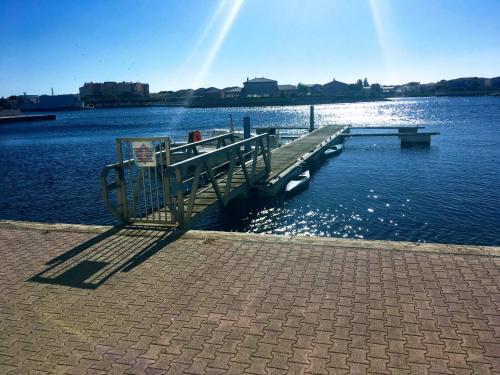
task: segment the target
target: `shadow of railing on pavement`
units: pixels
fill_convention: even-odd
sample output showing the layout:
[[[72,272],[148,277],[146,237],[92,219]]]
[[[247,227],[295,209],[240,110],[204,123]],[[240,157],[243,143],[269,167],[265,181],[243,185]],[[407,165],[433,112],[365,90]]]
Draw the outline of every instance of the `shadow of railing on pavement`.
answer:
[[[119,228],[113,228],[77,246],[63,254],[48,261],[46,269],[29,279],[32,282],[62,285],[87,289],[96,289],[119,271],[128,272],[180,237],[185,232],[172,228],[145,226],[128,226]]]

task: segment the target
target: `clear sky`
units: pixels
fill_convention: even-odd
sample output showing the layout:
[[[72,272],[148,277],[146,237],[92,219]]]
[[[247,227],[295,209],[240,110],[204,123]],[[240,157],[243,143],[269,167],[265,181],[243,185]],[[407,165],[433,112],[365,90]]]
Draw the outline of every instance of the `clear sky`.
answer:
[[[92,0],[80,1],[50,0],[22,1],[0,0],[0,95],[49,93],[52,87],[56,93],[76,93],[85,81],[137,81],[149,83],[151,92],[184,88],[241,86],[246,77],[264,76],[278,80],[280,84],[325,83],[334,79],[350,83],[366,76],[371,83],[393,84],[414,81],[427,82],[466,76],[500,76],[500,0],[179,0]]]

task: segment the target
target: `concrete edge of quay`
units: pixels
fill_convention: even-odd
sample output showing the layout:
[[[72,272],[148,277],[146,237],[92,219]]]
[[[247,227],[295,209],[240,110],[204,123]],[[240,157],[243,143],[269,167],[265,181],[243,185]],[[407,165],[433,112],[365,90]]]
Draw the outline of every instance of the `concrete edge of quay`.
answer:
[[[252,233],[229,232],[199,230],[190,230],[183,234],[182,238],[205,241],[210,240],[238,240],[251,242],[286,243],[297,245],[338,247],[345,249],[352,249],[367,250],[374,249],[392,251],[403,251],[450,254],[463,255],[474,255],[500,257],[500,247],[494,246],[466,245],[452,244],[424,243],[397,241],[373,240],[297,236],[285,235],[256,234]],[[119,227],[100,225],[93,225],[53,223],[44,223],[24,221],[0,220],[0,228],[11,229],[84,233],[90,233],[101,234],[113,229],[120,229]]]
[[[104,233],[109,230],[114,228],[113,226],[93,225],[72,224],[54,223],[45,223],[25,221],[4,220],[0,220],[0,228],[13,229],[24,229],[28,230],[49,231],[69,232],[80,233],[92,233],[99,234]]]
[[[312,237],[301,236],[279,235],[245,233],[191,230],[182,237],[207,240],[209,239],[232,240],[236,239],[255,242],[272,242],[287,243],[301,245],[320,246],[337,247],[345,249],[352,248],[350,249],[368,250],[373,249],[395,251],[403,251],[469,255],[476,255],[500,257],[500,247],[492,246],[464,245],[431,243],[422,243],[399,241],[367,240],[336,238]]]

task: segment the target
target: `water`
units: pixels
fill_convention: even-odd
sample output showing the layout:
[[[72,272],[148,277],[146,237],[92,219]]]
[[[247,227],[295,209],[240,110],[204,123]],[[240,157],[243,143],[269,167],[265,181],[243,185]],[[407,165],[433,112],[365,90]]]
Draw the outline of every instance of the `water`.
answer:
[[[271,199],[254,199],[239,201],[209,217],[201,224],[201,228],[248,232],[469,244],[500,245],[500,98],[477,97],[473,98],[408,98],[385,102],[326,105],[316,105],[316,124],[336,123],[369,126],[410,125],[426,126],[426,131],[438,131],[442,134],[434,137],[429,149],[401,149],[397,138],[366,138],[348,140],[343,154],[324,161],[312,171],[311,183],[306,191],[291,198],[281,196]],[[168,135],[178,140],[184,140],[188,130],[227,127],[229,114],[233,114],[238,127],[244,115],[250,115],[253,126],[308,126],[309,106],[287,107],[208,109],[157,108],[109,109],[57,113],[58,121],[12,124],[0,126],[0,219],[93,224],[109,224],[114,221],[102,204],[99,189],[99,176],[102,166],[116,161],[115,136],[151,136]]]

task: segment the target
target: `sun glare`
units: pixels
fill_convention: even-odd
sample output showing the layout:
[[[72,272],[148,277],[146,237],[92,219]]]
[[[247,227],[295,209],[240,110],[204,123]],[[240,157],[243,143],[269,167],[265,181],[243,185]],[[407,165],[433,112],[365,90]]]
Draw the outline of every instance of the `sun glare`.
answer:
[[[192,49],[190,54],[184,63],[184,65],[188,65],[192,61],[194,57],[199,51],[201,47],[214,27],[215,23],[220,16],[225,7],[227,3],[227,0],[221,0],[218,5],[215,11],[205,26],[202,32]]]
[[[219,4],[210,18],[199,37],[190,54],[184,63],[181,69],[181,75],[184,76],[187,68],[190,63],[195,60],[204,62],[195,70],[194,78],[190,83],[190,88],[198,88],[202,86],[208,73],[216,58],[221,47],[233,24],[239,12],[244,0],[236,0],[232,1],[224,0],[220,0]],[[183,107],[174,117],[174,123],[180,123],[184,117],[187,108]],[[211,33],[215,35],[210,44],[209,42]],[[218,24],[219,26],[218,30],[214,30]],[[191,98],[187,98],[188,103]]]
[[[216,37],[209,48],[208,53],[204,60],[204,62],[201,67],[193,82],[193,87],[199,87],[203,82],[207,73],[212,65],[222,45],[236,18],[243,3],[243,0],[237,0],[230,2],[230,8],[224,21]],[[226,3],[224,0],[224,5]]]
[[[393,63],[393,59],[391,56],[391,45],[389,41],[386,29],[384,25],[382,14],[380,1],[374,0],[369,0],[370,7],[373,21],[375,28],[377,38],[381,56],[382,56],[386,78],[391,78],[391,75],[394,74]]]

